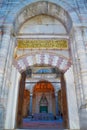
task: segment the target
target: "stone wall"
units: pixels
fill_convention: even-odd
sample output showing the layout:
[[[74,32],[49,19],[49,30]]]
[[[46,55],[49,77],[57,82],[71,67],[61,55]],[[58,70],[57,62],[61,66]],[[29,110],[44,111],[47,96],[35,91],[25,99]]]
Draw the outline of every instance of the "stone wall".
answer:
[[[29,114],[29,107],[30,99],[30,95],[28,90],[24,90],[24,94],[23,105],[23,111],[22,109],[23,113],[22,112],[23,116],[23,117],[27,117]]]
[[[63,113],[64,124],[65,128],[69,128],[69,119],[68,110],[67,97],[66,86],[65,81],[62,73],[61,76],[61,90],[62,98],[61,96],[62,100],[62,113],[63,111],[62,115]]]
[[[23,71],[22,76],[20,80],[19,88],[18,99],[17,109],[17,113],[15,114],[17,114],[16,118],[17,116],[16,121],[16,126],[14,127],[18,127],[18,128],[22,126],[23,110],[23,104],[24,94],[25,84],[25,80],[26,76],[24,72]]]

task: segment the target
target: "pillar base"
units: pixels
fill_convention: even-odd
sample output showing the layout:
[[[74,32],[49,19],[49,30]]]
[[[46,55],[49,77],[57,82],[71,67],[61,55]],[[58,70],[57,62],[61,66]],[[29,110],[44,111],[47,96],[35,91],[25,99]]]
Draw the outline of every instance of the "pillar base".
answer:
[[[3,130],[4,122],[4,106],[3,108],[2,104],[0,104],[0,130]]]

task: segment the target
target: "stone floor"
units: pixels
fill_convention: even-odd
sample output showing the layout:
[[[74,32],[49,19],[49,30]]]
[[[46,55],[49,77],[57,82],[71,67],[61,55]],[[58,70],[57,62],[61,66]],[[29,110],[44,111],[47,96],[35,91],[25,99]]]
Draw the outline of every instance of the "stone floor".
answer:
[[[37,116],[39,115],[34,116],[36,117],[31,119],[29,118],[24,118],[23,120],[22,129],[26,129],[24,128],[29,129],[41,129],[39,130],[44,129],[58,129],[56,130],[61,129],[63,130],[64,129],[64,125],[63,120],[61,117],[61,115],[56,121],[53,117],[55,116],[51,116],[47,115],[47,117],[44,113],[44,115],[39,114],[41,115]],[[41,117],[43,118],[40,118]]]
[[[87,130],[87,111],[83,111],[80,115],[80,130]],[[57,129],[59,128],[55,129],[56,128],[50,129],[52,128],[48,129],[49,128],[41,129],[43,128],[37,129],[32,129],[34,128],[30,129],[15,129],[18,130],[69,130],[67,129]]]

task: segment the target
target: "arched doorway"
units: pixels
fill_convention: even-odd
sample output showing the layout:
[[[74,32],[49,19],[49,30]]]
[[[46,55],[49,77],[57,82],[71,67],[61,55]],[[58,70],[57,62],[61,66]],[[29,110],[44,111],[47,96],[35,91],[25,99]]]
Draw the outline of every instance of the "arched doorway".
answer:
[[[52,86],[53,82],[45,81],[47,80],[42,80],[38,82],[34,85],[32,93],[29,94],[29,92],[25,87],[25,78],[27,75],[26,76],[24,71],[22,74],[22,77],[20,81],[18,101],[17,118],[16,123],[16,127],[19,128],[31,128],[32,127],[28,124],[32,124],[32,121],[43,121],[41,120],[50,121],[56,121],[56,127],[57,127],[61,128],[68,128],[68,122],[69,124],[68,117],[67,103],[65,93],[66,95],[66,89],[64,85],[64,81],[62,79],[61,82],[63,82],[63,87],[61,83],[58,83],[61,85],[61,89],[59,86],[56,90],[56,86],[54,87]],[[57,97],[59,96],[58,91],[61,90],[62,92],[60,99]],[[59,126],[59,124],[60,118],[63,123],[61,121],[60,127]],[[60,102],[61,107],[59,110],[59,103]],[[26,119],[27,121],[27,127],[26,126]],[[62,78],[61,76],[60,74],[60,78]],[[58,76],[58,73],[57,74]],[[57,85],[57,82],[56,83]]]
[[[71,58],[70,55],[63,57],[65,56],[63,51],[59,51],[58,54],[56,50],[54,54],[54,50],[52,51],[51,52],[48,48],[48,52],[46,49],[46,52],[42,50],[40,52],[40,50],[35,53],[35,50],[33,53],[30,49],[29,53],[24,54],[24,49],[23,51],[23,55],[20,55],[20,51],[19,50],[16,56],[15,54],[15,57],[14,64],[19,71],[21,73],[27,69],[27,67],[29,67],[37,64],[42,65],[49,65],[57,67],[61,72],[63,72],[65,78],[66,86],[67,96],[68,108],[69,122],[68,120],[69,128],[79,128],[78,114],[77,109],[76,97],[74,87],[74,80],[71,81],[70,79],[70,82],[68,76],[72,76],[72,80],[73,79],[73,70],[71,66],[71,63],[69,59]],[[45,8],[42,8],[42,10],[40,14],[41,16],[44,12],[44,14],[57,18],[56,19],[63,22],[60,22],[64,24],[63,27],[66,27],[67,33],[67,35],[70,30],[69,30],[72,26],[71,27],[72,23],[71,20],[67,12],[60,7],[61,6],[55,6],[57,5],[47,2],[45,2],[45,6],[40,6]],[[33,16],[35,16],[39,15],[39,11],[38,10],[33,13],[30,14],[30,10],[27,14],[28,6],[27,9],[24,9],[20,16],[16,18],[15,22],[18,26],[18,29],[17,26],[15,32],[20,32],[18,31],[17,31],[22,24],[27,20]],[[74,102],[74,106],[70,105],[72,101],[72,99],[70,99],[70,95],[68,94],[72,94],[73,92]],[[20,22],[19,19],[24,15],[24,17],[26,13],[26,17]],[[46,8],[47,7],[49,8],[47,14],[45,10]],[[51,36],[49,38],[55,38],[55,35],[54,37],[52,33]],[[36,5],[39,3],[38,2],[33,6],[36,7],[40,7]],[[65,17],[60,17],[61,15],[61,11],[64,13],[62,15]],[[65,34],[63,38],[65,37],[67,40],[67,36],[69,39],[69,35],[65,36]],[[76,110],[77,111],[71,112],[71,111],[72,108]],[[40,5],[44,4],[44,2],[39,2]],[[48,38],[48,36],[49,35],[45,35],[44,38]],[[54,11],[54,7],[56,7],[56,11]],[[76,118],[74,117],[73,116],[73,115],[77,115]],[[54,15],[54,12],[56,12],[58,13]],[[70,26],[67,26],[68,23],[68,21]],[[52,14],[51,10],[52,8],[53,12]],[[61,10],[59,13],[58,10],[59,9]],[[41,38],[43,38],[43,34],[42,37],[38,37]],[[58,34],[57,39],[58,37],[60,38]],[[31,36],[30,34],[29,39]],[[19,23],[17,23],[18,21],[19,21]],[[44,31],[40,32],[43,33],[43,32]],[[37,37],[36,35],[35,39]],[[72,90],[71,88],[72,85]],[[73,91],[72,93],[70,92]],[[67,20],[67,24],[66,22]],[[62,19],[63,18],[65,19]],[[72,123],[73,122],[75,123]],[[76,125],[73,125],[74,124]]]
[[[50,82],[44,81],[45,80],[41,81],[40,81],[37,83],[36,84],[34,87],[33,93],[34,95],[34,97],[36,101],[36,106],[34,103],[33,107],[36,108],[35,113],[44,113],[42,112],[46,113],[44,112],[49,113],[54,113],[52,109],[53,103],[54,102],[55,102],[54,97],[55,93],[54,95],[54,89]],[[53,99],[54,101],[52,101]]]
[[[71,104],[71,102],[73,103],[73,100],[71,100],[70,96],[68,96],[72,94],[72,96],[74,96],[74,98],[75,98],[75,90],[74,89],[71,91],[71,89],[73,85],[73,82],[72,81],[73,81],[73,75],[72,75],[72,70],[67,71],[67,73],[63,74],[64,76],[63,76],[64,77],[63,80],[62,80],[64,84],[64,81],[63,80],[66,79],[66,87],[65,90],[63,92],[65,92],[66,91],[67,95],[67,101],[69,105],[68,105],[68,115],[72,119],[72,116],[71,115],[73,114],[71,113],[71,109],[74,109],[75,108],[75,103],[74,106],[72,106],[72,107],[69,106]],[[24,81],[25,81],[25,76],[24,76],[24,80],[22,80],[23,78],[22,77],[20,82],[22,82],[22,85],[23,85],[21,88],[23,89],[22,87],[25,86]],[[67,120],[68,118],[65,117],[65,120],[66,120],[65,122],[66,122],[67,125],[67,121],[69,125],[70,118],[69,120]],[[68,77],[71,76],[72,78],[71,80],[68,80]],[[22,91],[20,89],[19,93],[24,91],[23,90]],[[21,96],[24,96],[22,95],[20,96],[20,99],[22,99],[23,97],[21,98]],[[65,113],[67,114],[65,111],[64,114],[65,115]],[[70,86],[68,87],[68,85]],[[70,113],[71,115],[69,115]],[[20,93],[23,94],[23,93]],[[19,118],[22,119],[22,118]],[[70,94],[70,93],[72,93]],[[75,99],[74,100],[75,101]],[[69,107],[71,107],[69,108]],[[20,113],[19,114],[20,115]],[[21,122],[20,123],[21,124]],[[25,75],[25,74],[24,74]],[[24,85],[23,84],[24,84]],[[64,85],[63,86],[64,86]],[[68,87],[68,88],[67,87]],[[71,88],[70,88],[71,87]],[[66,88],[67,88],[67,89]],[[65,105],[66,106],[66,105]],[[71,116],[71,117],[70,116]],[[21,121],[21,120],[20,120]]]

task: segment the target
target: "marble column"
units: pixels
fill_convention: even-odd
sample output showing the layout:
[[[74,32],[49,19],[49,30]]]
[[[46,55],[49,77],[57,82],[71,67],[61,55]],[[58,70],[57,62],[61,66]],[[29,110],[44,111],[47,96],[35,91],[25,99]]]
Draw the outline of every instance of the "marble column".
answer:
[[[77,97],[78,104],[78,108],[80,108],[82,103],[83,103],[83,93],[82,82],[80,69],[80,65],[78,61],[77,47],[76,46],[75,39],[72,35],[72,34],[71,32],[70,40],[71,54],[71,55],[73,62],[73,68],[75,81],[75,85]]]
[[[80,65],[81,73],[82,84],[84,97],[83,96],[84,100],[84,103],[86,103],[87,99],[87,57],[85,48],[85,44],[83,40],[82,33],[82,32],[81,28],[75,28],[74,31],[76,44],[78,57],[78,61]]]
[[[31,91],[30,93],[30,102],[29,111],[29,115],[32,115],[32,97],[33,95]]]
[[[71,68],[70,66],[69,70],[68,70],[64,73],[64,77],[66,84],[66,91],[67,97],[68,111],[69,126],[69,129],[75,130],[73,129],[79,130],[80,129],[79,118],[78,110],[77,103],[76,95],[75,88],[74,79],[72,66]]]
[[[53,98],[52,100],[52,94],[50,92],[47,97],[46,95],[47,100],[49,105],[48,106],[48,112],[51,113],[52,113],[52,102]]]
[[[5,129],[14,129],[15,128],[16,120],[17,105],[18,101],[18,97],[19,83],[21,76],[21,75],[18,71],[13,65],[12,67],[11,80],[11,84],[10,84],[8,97],[7,106],[6,114],[5,125]],[[15,98],[12,98],[13,97]]]
[[[58,104],[58,91],[57,93],[56,91],[55,96],[56,108],[56,115],[59,115],[59,111]]]
[[[2,33],[2,27],[0,27],[0,45],[1,45]]]
[[[8,91],[11,78],[10,76],[11,74],[12,67],[13,55],[14,47],[15,43],[14,38],[15,37],[11,36],[9,48],[7,57],[7,61],[5,66],[5,70],[3,82],[3,86],[2,87],[6,98],[8,95]],[[3,98],[3,94],[2,92],[2,96]],[[6,88],[7,88],[7,89],[6,90]]]
[[[7,28],[7,26],[3,28],[3,33],[1,45],[0,52],[0,90],[1,94],[0,95],[2,95],[2,92],[4,96],[4,92],[2,87],[3,87],[4,74],[5,74],[6,65],[8,53],[10,43],[11,33],[11,28],[9,25]]]
[[[84,27],[82,28],[83,32],[82,30],[83,34],[82,32],[84,42],[85,44],[85,48],[87,52],[87,27]]]

